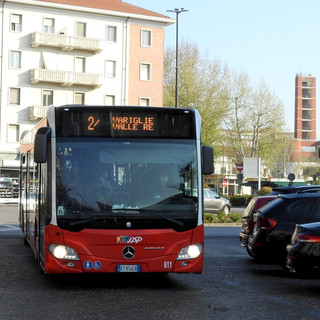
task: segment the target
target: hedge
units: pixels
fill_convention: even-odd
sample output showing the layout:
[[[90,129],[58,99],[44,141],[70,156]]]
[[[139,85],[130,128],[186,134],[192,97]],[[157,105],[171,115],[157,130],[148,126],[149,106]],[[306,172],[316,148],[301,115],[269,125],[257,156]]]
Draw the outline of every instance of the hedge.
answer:
[[[207,223],[237,223],[241,222],[242,218],[242,214],[240,213],[235,213],[231,212],[227,217],[224,212],[221,212],[217,214],[209,213],[205,213],[204,216],[204,222]]]
[[[233,196],[227,197],[231,203],[232,206],[237,207],[246,207],[251,200],[254,196],[255,195],[235,195]]]

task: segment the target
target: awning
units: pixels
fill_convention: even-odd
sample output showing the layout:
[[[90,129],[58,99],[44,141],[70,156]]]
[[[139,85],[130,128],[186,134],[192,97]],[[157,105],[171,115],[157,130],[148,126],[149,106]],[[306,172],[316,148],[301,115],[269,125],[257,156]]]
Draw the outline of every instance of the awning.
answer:
[[[274,187],[279,186],[275,183],[270,181],[261,181],[261,187]],[[242,186],[246,186],[254,188],[258,188],[258,181],[249,181],[247,182],[242,184]]]
[[[278,186],[288,186],[289,184],[289,182],[276,182],[274,183]],[[298,186],[299,185],[307,185],[306,183],[300,182],[294,182],[293,180],[292,185]]]

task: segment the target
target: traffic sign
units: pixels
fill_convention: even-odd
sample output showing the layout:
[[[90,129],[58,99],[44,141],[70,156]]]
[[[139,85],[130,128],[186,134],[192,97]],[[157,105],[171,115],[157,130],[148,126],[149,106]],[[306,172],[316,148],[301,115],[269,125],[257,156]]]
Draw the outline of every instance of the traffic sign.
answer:
[[[289,173],[288,178],[288,180],[292,182],[293,181],[295,180],[295,176],[294,173]]]
[[[237,165],[236,163],[236,167],[238,171],[242,171],[243,169],[243,164],[242,163],[238,163]]]
[[[226,187],[227,185],[227,181],[225,180],[223,180],[223,186]]]

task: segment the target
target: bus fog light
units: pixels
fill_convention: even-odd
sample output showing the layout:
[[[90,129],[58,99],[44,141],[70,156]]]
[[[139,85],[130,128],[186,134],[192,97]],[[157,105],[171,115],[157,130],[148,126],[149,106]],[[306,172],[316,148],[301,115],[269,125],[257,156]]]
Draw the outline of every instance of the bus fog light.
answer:
[[[58,259],[69,260],[80,260],[75,250],[69,247],[63,245],[55,244],[50,244],[49,246],[49,250],[54,257]]]
[[[201,244],[194,244],[181,249],[181,250],[178,255],[177,260],[193,259],[198,258],[201,254],[203,249],[203,245]]]

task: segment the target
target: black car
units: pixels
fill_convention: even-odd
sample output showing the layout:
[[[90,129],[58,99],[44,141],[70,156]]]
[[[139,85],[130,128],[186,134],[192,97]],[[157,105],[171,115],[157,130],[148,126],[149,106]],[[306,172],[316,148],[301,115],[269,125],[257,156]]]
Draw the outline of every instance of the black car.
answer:
[[[250,255],[257,259],[272,258],[270,257],[281,259],[281,262],[285,261],[287,254],[286,248],[290,241],[293,233],[297,224],[301,224],[320,221],[320,193],[299,193],[297,194],[286,194],[278,195],[278,198],[272,201],[257,212],[254,216],[254,226],[253,231],[248,240],[248,251],[250,251]]]
[[[320,267],[320,222],[319,222],[297,225],[294,233],[292,237],[291,242],[287,247],[288,256],[287,257],[286,266],[291,272],[298,273],[306,272],[315,266]]]
[[[315,192],[320,192],[320,185],[297,185],[295,186],[288,186],[274,187],[270,193],[268,194],[271,195],[285,194],[294,193]]]
[[[253,218],[254,214],[258,212],[258,210],[269,202],[277,198],[277,196],[275,195],[268,195],[266,196],[261,196],[253,197],[247,206],[245,211],[242,217],[242,224],[241,231],[239,235],[240,242],[241,246],[247,247],[249,235],[252,233],[254,224]],[[250,256],[250,251],[247,250],[249,254]]]

